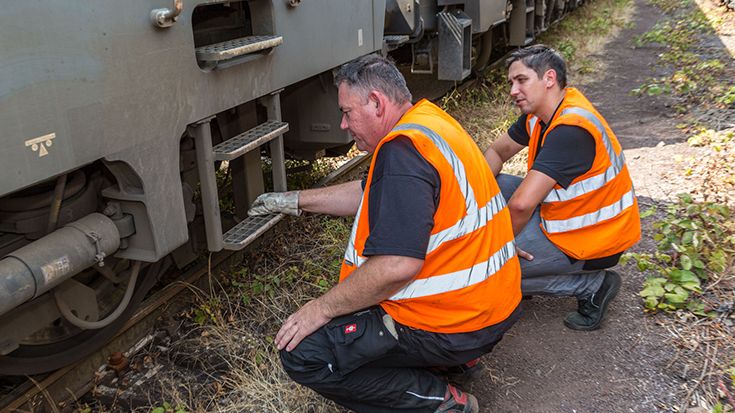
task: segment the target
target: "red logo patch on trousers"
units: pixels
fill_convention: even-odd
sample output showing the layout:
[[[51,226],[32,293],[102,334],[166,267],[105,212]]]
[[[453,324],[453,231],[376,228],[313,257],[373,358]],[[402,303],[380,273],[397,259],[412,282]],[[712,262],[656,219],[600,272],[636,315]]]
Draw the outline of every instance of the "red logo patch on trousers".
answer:
[[[357,327],[356,324],[349,324],[344,327],[344,334],[348,334],[353,333],[357,331]]]

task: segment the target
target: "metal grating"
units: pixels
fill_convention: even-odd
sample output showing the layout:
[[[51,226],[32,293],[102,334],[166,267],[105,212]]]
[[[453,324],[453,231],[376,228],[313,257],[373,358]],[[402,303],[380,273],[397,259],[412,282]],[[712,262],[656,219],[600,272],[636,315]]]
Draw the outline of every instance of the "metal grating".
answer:
[[[260,35],[256,36],[249,36],[197,48],[196,49],[196,55],[198,60],[206,62],[217,62],[270,49],[283,43],[283,37],[275,35]]]
[[[285,214],[273,214],[271,215],[257,216],[249,217],[239,223],[224,234],[223,238],[224,248],[228,250],[240,250],[259,237],[263,233],[272,227],[282,219],[284,218]]]
[[[400,44],[408,42],[411,38],[407,35],[386,35],[388,36],[384,36],[384,41],[388,44]]]
[[[245,132],[217,145],[213,149],[214,156],[217,161],[234,159],[281,135],[289,130],[288,123],[280,121],[268,121]]]

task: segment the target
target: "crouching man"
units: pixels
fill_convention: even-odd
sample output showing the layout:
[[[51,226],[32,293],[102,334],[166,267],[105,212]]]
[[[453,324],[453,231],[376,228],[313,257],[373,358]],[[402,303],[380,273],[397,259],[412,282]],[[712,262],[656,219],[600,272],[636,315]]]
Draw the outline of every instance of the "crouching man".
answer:
[[[513,52],[507,62],[511,97],[523,113],[506,133],[496,140],[485,153],[494,175],[498,175],[504,163],[524,148],[528,147],[528,172],[525,178],[502,174],[496,178],[508,203],[521,257],[523,295],[541,294],[578,297],[578,310],[567,315],[564,322],[567,327],[577,330],[594,330],[600,327],[609,304],[617,294],[621,284],[620,276],[609,268],[615,266],[623,252],[639,241],[641,232],[638,206],[620,143],[605,120],[579,90],[566,86],[566,65],[559,53],[543,45],[536,45]]]
[[[475,397],[454,387],[430,368],[457,366],[489,353],[519,316],[520,272],[508,210],[491,171],[475,143],[456,121],[435,105],[423,99],[414,106],[402,75],[391,62],[374,54],[344,65],[335,77],[342,116],[341,127],[349,131],[360,149],[374,154],[366,180],[311,190],[260,195],[250,210],[250,215],[283,212],[299,215],[301,210],[343,216],[356,216],[340,273],[340,282],[324,295],[309,302],[287,318],[274,339],[287,373],[295,380],[343,406],[359,412],[477,412],[479,408]]]

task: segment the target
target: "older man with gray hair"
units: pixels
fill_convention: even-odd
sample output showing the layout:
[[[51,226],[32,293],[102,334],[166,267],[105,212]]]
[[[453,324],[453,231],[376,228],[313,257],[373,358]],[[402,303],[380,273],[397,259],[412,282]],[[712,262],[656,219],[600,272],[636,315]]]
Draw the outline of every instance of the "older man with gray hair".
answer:
[[[392,63],[378,55],[369,55],[343,66],[335,77],[343,119],[340,127],[349,131],[360,149],[374,154],[366,179],[314,190],[263,195],[254,202],[250,214],[315,212],[343,216],[356,216],[340,273],[340,282],[322,296],[305,304],[285,321],[274,339],[285,370],[294,380],[357,412],[479,412],[477,398],[458,389],[438,373],[439,369],[463,365],[490,351],[519,316],[520,272],[508,209],[491,171],[477,145],[452,117],[425,99],[413,105],[403,77]]]

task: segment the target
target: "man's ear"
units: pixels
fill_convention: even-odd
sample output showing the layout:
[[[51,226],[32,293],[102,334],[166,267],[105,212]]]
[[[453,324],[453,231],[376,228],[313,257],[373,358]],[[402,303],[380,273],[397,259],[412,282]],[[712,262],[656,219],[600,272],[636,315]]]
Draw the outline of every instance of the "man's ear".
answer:
[[[555,70],[553,69],[548,69],[544,74],[543,79],[547,88],[553,88],[557,83],[557,75]]]
[[[384,96],[378,92],[373,90],[368,95],[368,103],[374,107],[377,115],[380,116],[384,113],[385,107]]]

